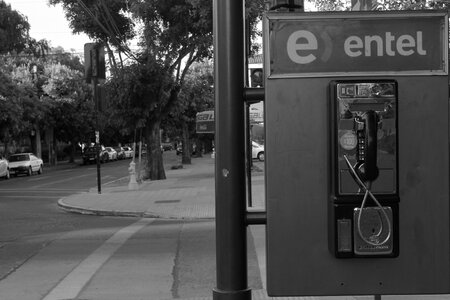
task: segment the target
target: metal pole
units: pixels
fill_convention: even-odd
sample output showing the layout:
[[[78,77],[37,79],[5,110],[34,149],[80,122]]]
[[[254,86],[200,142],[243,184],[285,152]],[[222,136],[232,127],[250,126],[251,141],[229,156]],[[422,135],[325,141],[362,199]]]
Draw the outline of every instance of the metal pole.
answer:
[[[246,161],[247,179],[247,202],[249,207],[253,207],[252,198],[252,190],[251,181],[252,177],[251,174],[251,170],[253,165],[252,158],[252,150],[251,135],[250,114],[250,103],[245,103],[245,107],[246,133],[246,141],[247,157]]]
[[[251,138],[250,115],[250,103],[246,101],[245,106],[245,129],[246,133],[245,137],[246,141],[246,165],[247,187],[247,203],[249,207],[253,207],[252,200],[251,172],[252,166],[252,147],[250,139]],[[246,87],[250,86],[249,82],[248,65],[248,59],[250,55],[251,51],[251,39],[249,18],[244,18],[245,25],[245,29],[244,33],[245,37],[245,45],[244,70],[245,74],[244,79],[244,86]]]
[[[216,241],[217,285],[213,292],[213,300],[251,300],[251,291],[248,287],[247,278],[246,210],[245,167],[245,130],[243,96],[244,84],[244,6],[243,1],[229,0],[214,0],[214,44],[215,64],[216,154],[215,176],[216,206]]]
[[[99,115],[99,102],[97,89],[98,81],[97,77],[92,77],[93,93],[94,102],[95,106],[96,114],[96,147],[97,153],[96,157],[97,173],[97,180],[98,194],[101,194],[101,180],[100,161],[100,153],[101,149],[100,140],[100,133],[99,118],[98,113]]]

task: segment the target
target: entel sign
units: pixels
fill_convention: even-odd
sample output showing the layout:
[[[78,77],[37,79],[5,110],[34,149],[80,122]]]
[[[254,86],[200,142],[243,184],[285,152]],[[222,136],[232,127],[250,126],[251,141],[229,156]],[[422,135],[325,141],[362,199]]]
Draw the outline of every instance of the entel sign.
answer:
[[[345,18],[334,17],[330,19],[326,18],[286,19],[270,20],[269,34],[270,76],[283,75],[292,75],[304,73],[327,73],[372,72],[376,73],[389,72],[408,72],[447,73],[447,63],[446,38],[443,29],[447,22],[443,16],[429,15],[411,16],[387,14],[383,15],[374,14],[364,18],[347,13]]]
[[[418,31],[414,36],[407,34],[402,35],[397,38],[390,32],[386,32],[384,37],[377,35],[366,35],[363,37],[352,35],[345,39],[343,46],[343,50],[348,57],[358,57],[363,55],[367,57],[376,56],[409,56],[416,53],[419,55],[427,55],[427,51],[423,48],[423,31]],[[305,30],[299,30],[292,33],[287,40],[287,52],[290,59],[294,62],[300,64],[307,64],[312,62],[318,58],[312,53],[318,49],[318,42],[317,38],[312,32]],[[302,51],[304,53],[311,53],[302,55]]]

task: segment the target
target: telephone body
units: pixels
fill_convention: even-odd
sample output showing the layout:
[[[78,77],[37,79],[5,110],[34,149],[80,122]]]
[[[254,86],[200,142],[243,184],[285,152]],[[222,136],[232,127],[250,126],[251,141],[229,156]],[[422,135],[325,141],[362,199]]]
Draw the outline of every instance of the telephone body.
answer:
[[[398,180],[398,156],[397,105],[398,99],[397,82],[393,80],[344,80],[330,82],[331,122],[331,196],[329,208],[329,244],[331,252],[338,258],[369,257],[395,257],[399,255],[398,228],[399,209]]]

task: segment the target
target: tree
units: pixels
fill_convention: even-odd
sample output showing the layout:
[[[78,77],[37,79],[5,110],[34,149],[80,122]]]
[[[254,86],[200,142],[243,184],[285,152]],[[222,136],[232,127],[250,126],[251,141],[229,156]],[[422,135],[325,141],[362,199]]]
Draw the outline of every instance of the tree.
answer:
[[[57,140],[67,142],[73,146],[79,141],[86,141],[88,133],[92,135],[94,108],[90,88],[84,81],[84,69],[79,60],[59,49],[55,51],[55,55],[37,57],[23,53],[16,56],[9,55],[2,58],[0,69],[3,75],[9,78],[11,85],[6,81],[0,82],[0,87],[7,91],[14,90],[15,98],[5,96],[6,91],[1,95],[11,101],[16,100],[21,112],[15,116],[20,119],[19,126],[12,127],[15,122],[10,121],[12,130],[5,130],[9,135],[3,135],[5,140],[29,136],[31,140],[32,151],[41,156],[41,131],[45,130],[52,137],[53,144],[49,145],[49,159],[50,163],[56,163],[55,149]],[[58,129],[53,132],[53,128]]]
[[[11,53],[9,52],[31,54],[37,57],[44,56],[50,48],[48,42],[44,39],[38,41],[29,36],[29,32],[30,26],[26,17],[11,8],[11,5],[7,4],[2,0],[0,0],[0,54]]]
[[[132,9],[135,17],[140,19],[145,26],[141,44],[147,55],[162,61],[169,74],[173,74],[174,79],[167,94],[163,94],[164,98],[159,98],[159,120],[164,119],[179,103],[179,94],[184,84],[186,74],[193,63],[211,58],[212,54],[212,1],[204,0],[164,0],[159,1],[139,1],[133,2]],[[159,140],[160,122],[147,122],[147,140],[155,141],[153,145],[155,147],[151,152],[155,157],[147,160],[158,160],[163,159],[159,153],[160,145]],[[256,25],[255,19],[262,13],[263,1],[252,1],[247,13],[250,18],[249,24],[253,29]],[[159,174],[149,174],[151,178],[159,179],[164,170],[158,170]]]
[[[20,52],[26,48],[29,40],[29,32],[30,26],[27,20],[27,18],[11,8],[11,5],[7,4],[2,0],[0,2],[0,53],[7,53],[13,51]]]
[[[94,126],[95,116],[94,104],[92,100],[92,95],[90,87],[84,82],[84,74],[80,71],[61,64],[52,62],[45,65],[42,76],[48,79],[42,87],[44,94],[43,100],[50,105],[50,110],[48,116],[49,124],[54,130],[55,140],[64,141],[70,145],[69,158],[72,163],[74,160],[74,154],[76,145],[80,142],[84,142],[89,140],[89,135],[92,135]]]
[[[13,137],[18,135],[21,132],[23,124],[22,125],[23,108],[20,102],[20,95],[22,92],[13,82],[10,77],[0,70],[0,139],[5,145],[5,154],[8,154],[8,146]]]
[[[129,1],[117,0],[58,0],[49,0],[50,5],[62,4],[65,14],[70,26],[74,33],[78,33],[83,32],[92,39],[101,42],[105,44],[108,51],[110,62],[113,68],[117,68],[116,56],[112,48],[117,49],[117,54],[121,62],[121,66],[123,66],[122,53],[132,57],[133,55],[126,42],[135,36],[134,26],[134,22],[128,14],[129,10]]]
[[[148,178],[153,179],[165,179],[165,173],[161,174],[159,170],[164,170],[161,156],[159,136],[159,129],[161,109],[165,105],[159,99],[168,99],[167,91],[172,83],[172,78],[168,73],[164,66],[161,62],[149,58],[146,64],[142,64],[136,63],[114,71],[112,79],[106,83],[107,98],[111,100],[110,106],[115,107],[110,110],[111,117],[110,119],[113,124],[122,128],[124,133],[130,133],[129,131],[135,129],[143,129],[147,137],[150,135],[152,138],[147,138],[147,161]]]
[[[191,65],[195,62],[210,58],[212,54],[212,0],[165,0],[145,1],[131,0],[127,2],[117,0],[111,1],[51,0],[51,4],[62,3],[74,32],[81,31],[120,50],[127,49],[124,45],[129,36],[131,26],[125,25],[136,23],[143,25],[140,41],[142,51],[133,55],[134,61],[129,67],[124,66],[123,70],[112,71],[115,78],[123,78],[126,83],[128,78],[133,77],[138,84],[133,84],[133,97],[139,95],[146,98],[133,100],[141,106],[130,108],[130,97],[121,93],[116,95],[115,105],[118,111],[123,110],[124,123],[129,123],[129,115],[135,115],[132,119],[135,125],[143,129],[146,140],[148,144],[146,172],[145,177],[153,180],[165,178],[160,147],[160,123],[178,103],[178,95],[184,83],[184,78]],[[250,24],[253,29],[256,23],[254,19],[262,12],[263,0],[252,1],[247,14],[251,17]],[[159,71],[151,78],[144,78],[149,74],[153,74],[154,69]],[[114,28],[116,23],[118,30],[111,31],[108,26]],[[90,18],[86,18],[86,11],[91,11]],[[114,86],[121,86],[116,80]],[[154,90],[157,86],[161,90]],[[257,6],[260,10],[256,11]]]
[[[39,96],[39,88],[42,84],[42,80],[38,80],[30,73],[31,65],[31,60],[27,60],[22,57],[5,57],[0,68],[5,75],[9,76],[16,87],[18,92],[17,97],[22,110],[22,115],[20,115],[20,130],[13,137],[17,139],[21,137],[29,137],[34,136],[34,140],[38,137],[39,146],[35,146],[39,149],[33,148],[33,151],[40,155],[40,141],[39,131],[46,119],[46,115],[48,111],[48,104],[42,101]],[[37,132],[37,135],[32,134]]]
[[[182,137],[182,143],[183,147],[182,156],[182,164],[191,164],[192,140],[196,138],[197,154],[200,154],[202,146],[199,140],[200,137],[195,133],[196,123],[196,114],[202,111],[214,109],[214,93],[213,86],[214,82],[213,73],[213,65],[208,62],[203,62],[194,64],[186,76],[185,82],[180,92],[178,104],[169,115],[169,119],[166,128],[171,128],[172,131],[178,130],[178,135]]]
[[[408,10],[431,9],[443,9],[449,6],[450,1],[446,0],[406,0],[402,1],[392,0],[372,0],[373,5],[376,10]],[[350,4],[346,1],[342,0],[314,0],[316,8],[321,11],[329,11],[346,10],[350,10],[351,8]]]

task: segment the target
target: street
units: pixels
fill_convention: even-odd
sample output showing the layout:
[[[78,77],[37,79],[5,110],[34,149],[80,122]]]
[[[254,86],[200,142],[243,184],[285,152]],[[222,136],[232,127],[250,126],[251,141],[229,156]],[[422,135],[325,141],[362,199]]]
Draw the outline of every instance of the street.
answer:
[[[216,287],[215,219],[169,219],[88,215],[68,213],[56,205],[60,198],[90,190],[96,193],[96,166],[67,165],[44,169],[44,174],[0,180],[0,300],[61,300],[68,299],[91,300],[128,300],[148,299],[163,300],[167,299],[212,300],[212,289]],[[266,282],[265,226],[251,225],[247,231],[248,286],[252,291],[252,299],[263,299],[370,300],[373,296],[296,297],[280,298],[267,298]],[[129,160],[102,164],[102,181],[105,186],[126,183]],[[448,295],[418,296],[381,296],[384,300],[418,299],[448,300]],[[254,183],[263,180],[264,163],[253,161],[256,168]],[[166,170],[178,159],[172,152],[165,154]],[[203,175],[195,175],[193,180],[211,180],[213,170]],[[188,181],[179,181],[185,185]]]
[[[46,168],[42,175],[24,176],[0,181],[0,300],[19,299],[23,300],[78,299],[141,299],[142,295],[147,295],[146,299],[178,299],[210,297],[215,286],[215,233],[214,220],[170,220],[143,218],[91,216],[67,213],[58,208],[56,202],[62,197],[96,188],[96,165]],[[249,285],[256,290],[263,289],[253,235],[249,229],[248,257],[249,263]],[[102,183],[108,185],[128,175],[129,160],[102,164]],[[263,226],[256,226],[260,235],[264,234]],[[124,286],[118,289],[117,284]]]

